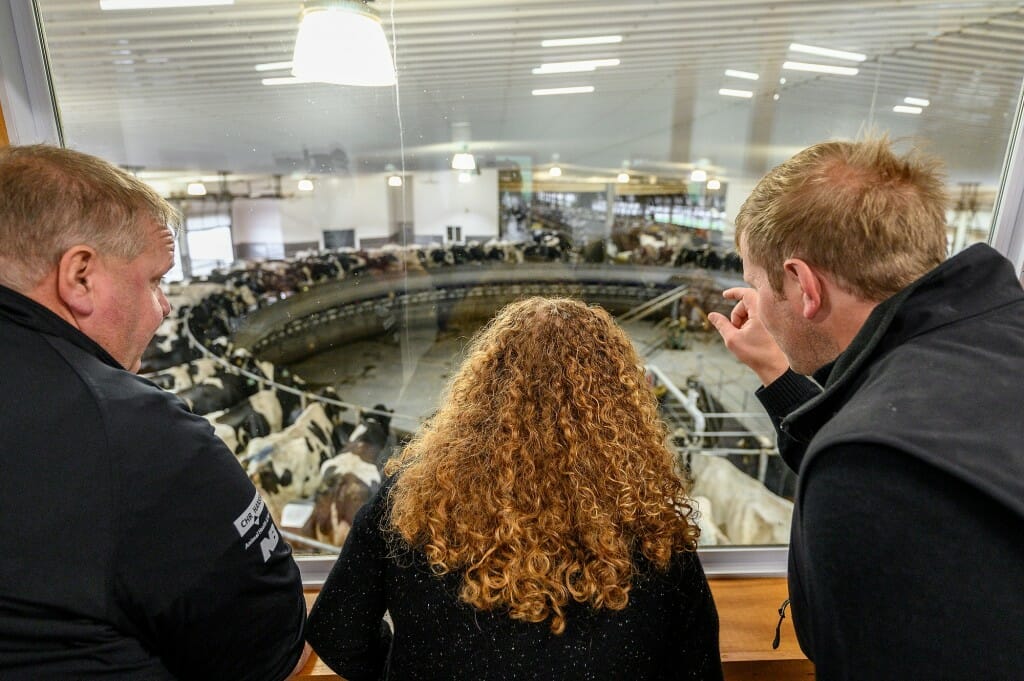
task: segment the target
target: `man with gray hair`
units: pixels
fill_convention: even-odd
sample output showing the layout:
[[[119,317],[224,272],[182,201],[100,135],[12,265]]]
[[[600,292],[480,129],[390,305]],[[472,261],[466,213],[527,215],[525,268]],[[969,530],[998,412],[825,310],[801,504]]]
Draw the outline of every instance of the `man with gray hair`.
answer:
[[[304,600],[297,566],[251,482],[205,420],[190,413],[180,400],[136,375],[145,348],[170,308],[159,284],[172,265],[178,213],[148,186],[102,160],[74,151],[41,145],[0,149],[0,526],[0,670],[2,679],[137,678],[282,679],[294,670],[303,652]]]
[[[754,189],[736,217],[736,238],[749,288],[729,289],[725,297],[738,301],[730,317],[709,315],[729,349],[756,372],[764,385],[757,394],[778,428],[780,453],[798,476],[790,545],[789,588],[798,640],[822,679],[1019,679],[1024,666],[1024,434],[1020,413],[1024,398],[1024,296],[1011,263],[985,244],[975,245],[947,260],[944,182],[938,162],[917,152],[897,157],[886,138],[815,144],[769,172]]]

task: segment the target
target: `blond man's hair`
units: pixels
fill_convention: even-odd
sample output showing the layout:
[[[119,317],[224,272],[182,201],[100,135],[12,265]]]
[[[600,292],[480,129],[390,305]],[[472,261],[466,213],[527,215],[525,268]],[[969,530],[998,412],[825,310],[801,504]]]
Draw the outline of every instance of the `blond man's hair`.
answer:
[[[0,284],[22,292],[29,290],[58,265],[61,256],[74,245],[89,245],[104,255],[133,259],[143,252],[149,243],[148,220],[175,231],[180,221],[179,213],[149,186],[128,173],[96,157],[72,150],[45,145],[29,145],[0,148]]]
[[[388,469],[399,474],[392,492],[390,523],[405,543],[422,551],[434,572],[461,574],[460,599],[481,610],[502,610],[515,620],[549,623],[554,634],[566,628],[566,605],[575,602],[616,611],[626,608],[639,554],[664,571],[676,552],[695,551],[698,531],[657,410],[657,402],[629,338],[604,310],[570,299],[531,298],[506,306],[471,342],[465,362],[450,383],[441,407]]]
[[[756,186],[736,216],[736,241],[750,262],[765,269],[773,291],[782,294],[784,261],[794,256],[831,274],[840,287],[868,302],[885,300],[942,262],[946,256],[946,198],[941,161],[914,150],[901,157],[893,152],[889,138],[881,135],[855,142],[826,142],[811,146],[770,171]]]

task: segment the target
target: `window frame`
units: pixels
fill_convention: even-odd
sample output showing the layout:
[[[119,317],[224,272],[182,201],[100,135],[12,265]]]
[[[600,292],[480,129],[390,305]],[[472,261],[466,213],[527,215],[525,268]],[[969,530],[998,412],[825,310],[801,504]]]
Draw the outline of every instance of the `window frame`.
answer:
[[[0,106],[4,114],[10,144],[64,144],[37,2],[26,3],[22,0],[0,0]],[[1013,262],[1019,275],[1024,273],[1024,112],[1024,86],[1018,94],[1018,105],[1004,161],[987,242]],[[703,565],[708,576],[755,577],[782,577],[787,573],[788,546],[704,547],[700,552]],[[323,583],[335,561],[334,556],[296,556],[305,586],[317,586]]]

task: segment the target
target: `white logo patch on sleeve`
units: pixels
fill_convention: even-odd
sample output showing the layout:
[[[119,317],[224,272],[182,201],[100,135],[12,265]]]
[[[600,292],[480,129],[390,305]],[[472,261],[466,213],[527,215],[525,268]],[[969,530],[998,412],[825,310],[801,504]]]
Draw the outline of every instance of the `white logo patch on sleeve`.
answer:
[[[268,536],[260,541],[260,546],[262,553],[263,561],[266,563],[269,559],[273,550],[277,547],[280,538],[278,532],[274,526],[270,525]]]
[[[258,524],[265,505],[263,499],[257,492],[252,502],[239,517],[235,519],[234,525],[240,537],[244,537],[248,532]]]
[[[271,518],[269,511],[262,497],[257,492],[254,498],[240,516],[234,520],[234,526],[242,540],[244,551],[258,544],[264,563],[268,562],[273,552],[280,543],[280,535]]]

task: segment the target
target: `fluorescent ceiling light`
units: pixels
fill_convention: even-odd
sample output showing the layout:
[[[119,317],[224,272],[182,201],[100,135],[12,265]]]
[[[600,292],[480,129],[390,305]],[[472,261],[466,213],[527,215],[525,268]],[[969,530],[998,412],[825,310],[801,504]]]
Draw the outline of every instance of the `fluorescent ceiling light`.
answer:
[[[312,181],[307,178],[305,178],[298,181],[297,188],[300,191],[313,191],[314,185]]]
[[[721,88],[718,92],[720,95],[745,98],[750,98],[753,96],[753,92],[748,90],[739,90],[735,89]]]
[[[926,99],[911,97],[905,97],[904,102],[905,104],[923,107],[926,107],[930,105],[930,100]]]
[[[831,57],[838,59],[858,62],[862,62],[866,60],[866,55],[859,53],[852,52],[819,47],[796,43],[792,43],[789,47],[790,51],[821,56]]]
[[[594,92],[595,88],[592,86],[576,86],[572,87],[532,89],[532,95],[537,96],[542,96],[564,94],[582,94]]]
[[[541,64],[541,66],[532,70],[532,73],[536,75],[555,73],[579,72],[592,71],[598,67],[607,66],[617,66],[621,63],[619,59],[597,59],[591,60],[548,63]]]
[[[921,107],[913,106],[897,105],[893,107],[893,111],[899,113],[914,114],[916,115],[922,113],[923,109]]]
[[[573,46],[603,44],[613,44],[622,42],[622,35],[607,35],[605,36],[600,36],[560,39],[550,39],[541,41],[542,47],[552,47]]]
[[[722,187],[720,181],[716,179],[713,179],[708,181],[706,186],[708,190],[718,190]]]
[[[268,86],[281,85],[306,84],[313,82],[308,80],[291,76],[286,77],[273,77],[261,79],[261,83]]]
[[[616,179],[618,183],[627,183],[630,181],[630,177],[628,173],[624,172],[620,172]]]
[[[801,62],[786,61],[783,65],[783,69],[790,70],[842,75],[858,75],[858,68],[826,65]]]
[[[390,86],[396,83],[394,64],[380,20],[375,10],[359,0],[329,0],[319,3],[311,3],[302,10],[293,58],[292,75],[310,81],[359,86]]]
[[[458,170],[469,171],[475,170],[477,166],[473,154],[466,152],[455,153],[452,159],[451,165],[452,169]]]
[[[397,175],[392,175],[388,177],[387,182],[388,186],[393,187],[399,187],[403,186],[403,180],[401,176]]]
[[[257,64],[254,67],[256,71],[289,70],[293,67],[293,61],[282,61],[280,62],[276,62]]]
[[[100,10],[121,10],[178,8],[191,7],[232,5],[235,0],[100,0]]]
[[[550,168],[548,172],[549,176],[554,177],[560,177],[562,174],[562,170],[559,166],[555,165]]]
[[[705,182],[707,179],[707,174],[705,170],[700,169],[696,169],[691,172],[690,181],[695,182]]]
[[[205,185],[201,182],[192,182],[187,185],[187,194],[191,196],[205,196],[207,192]]]
[[[751,72],[741,71],[742,70],[727,69],[724,74],[727,76],[751,80],[755,80],[755,81],[759,79],[759,74]]]

